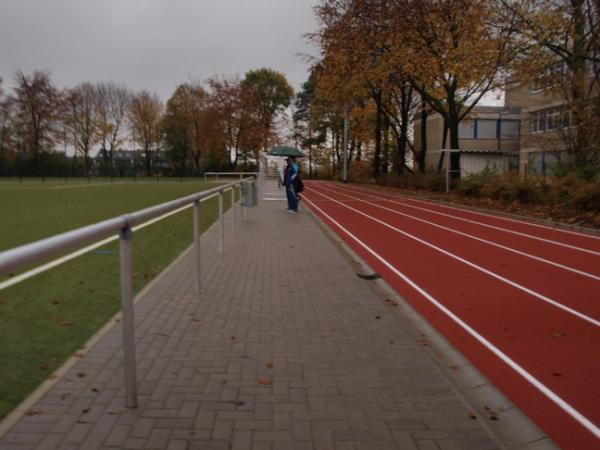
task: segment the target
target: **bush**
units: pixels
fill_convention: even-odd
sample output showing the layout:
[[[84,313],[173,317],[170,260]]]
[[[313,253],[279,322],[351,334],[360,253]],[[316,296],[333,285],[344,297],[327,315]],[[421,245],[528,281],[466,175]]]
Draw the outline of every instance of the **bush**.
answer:
[[[435,173],[431,174],[410,173],[400,175],[396,174],[388,174],[387,176],[379,178],[378,183],[391,187],[402,189],[404,189],[438,191],[445,191],[445,180],[444,175]]]
[[[371,162],[362,160],[360,161],[352,161],[349,168],[348,176],[349,180],[353,182],[365,184],[373,182],[372,171],[373,170]]]
[[[596,180],[586,181],[572,172],[562,177],[556,177],[551,179],[549,185],[549,193],[553,201],[560,204],[580,210],[589,211],[600,211],[600,181]]]
[[[491,198],[502,200],[508,202],[520,201],[522,203],[531,203],[543,199],[544,195],[544,191],[543,184],[536,178],[523,178],[515,173],[509,172],[504,174],[495,176],[491,176],[485,181],[480,193]]]
[[[468,176],[460,180],[456,188],[456,192],[460,195],[469,196],[473,196],[477,197],[481,196],[484,185],[487,183],[492,176],[492,172],[487,169],[479,173],[475,173]]]

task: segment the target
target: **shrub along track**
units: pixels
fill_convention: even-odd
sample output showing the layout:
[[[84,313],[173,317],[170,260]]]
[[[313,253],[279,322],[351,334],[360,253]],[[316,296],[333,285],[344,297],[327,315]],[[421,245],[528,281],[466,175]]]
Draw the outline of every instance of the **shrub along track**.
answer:
[[[501,390],[563,448],[600,448],[600,360],[597,356],[600,340],[600,237],[456,208],[335,183],[308,182],[304,194],[307,205],[352,247],[373,268]]]

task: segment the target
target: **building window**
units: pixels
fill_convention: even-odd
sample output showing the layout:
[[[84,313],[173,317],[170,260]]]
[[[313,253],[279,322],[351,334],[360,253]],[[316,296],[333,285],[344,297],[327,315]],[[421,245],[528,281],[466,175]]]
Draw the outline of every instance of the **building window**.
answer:
[[[545,131],[545,116],[546,110],[541,110],[539,111],[535,111],[530,114],[530,124],[532,133],[539,133]]]
[[[468,120],[464,119],[459,124],[459,139],[471,139],[475,138],[475,120]]]
[[[545,110],[546,116],[546,130],[554,130],[562,127],[562,108],[560,107],[548,108],[550,109]]]
[[[568,128],[571,126],[571,111],[568,109],[563,107],[562,111],[562,115],[563,127]]]
[[[479,119],[477,125],[477,134],[476,139],[496,139],[497,135],[497,120],[493,119]]]
[[[547,108],[543,110],[535,111],[530,113],[530,125],[531,133],[537,133],[549,131],[571,126],[571,112],[563,106],[559,106],[557,107]]]
[[[519,135],[519,120],[506,120],[502,119],[501,122],[500,138],[517,138]]]
[[[587,58],[585,63],[586,69],[586,74],[589,75],[593,75],[599,72],[600,72],[600,61],[596,55],[596,57],[592,56],[592,57],[588,59]]]

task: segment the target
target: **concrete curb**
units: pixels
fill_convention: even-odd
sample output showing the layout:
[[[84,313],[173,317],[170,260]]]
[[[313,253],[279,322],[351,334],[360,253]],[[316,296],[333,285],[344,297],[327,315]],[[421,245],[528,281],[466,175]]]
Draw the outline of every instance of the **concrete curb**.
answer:
[[[0,438],[4,436],[26,413],[32,409],[47,392],[78,362],[115,326],[120,323],[122,313],[120,310],[77,351],[64,362],[52,375],[56,375],[51,379],[47,379],[40,384],[37,388],[8,414],[0,423]],[[139,292],[133,300],[134,304],[138,303],[171,269],[187,256],[188,253],[193,250],[193,243],[192,243]],[[201,235],[207,235],[215,229],[219,223],[217,219],[209,228]],[[224,214],[224,219],[231,210],[230,207]]]
[[[417,340],[426,339],[428,345],[422,347],[436,368],[450,383],[466,406],[480,419],[479,423],[501,449],[512,450],[524,449],[531,450],[555,450],[560,448],[502,393],[474,366],[456,349],[423,317],[405,300],[390,287],[383,279],[379,279],[369,282],[382,299],[393,299],[401,308],[386,305],[393,314],[398,314],[409,320],[414,328],[408,331]],[[356,269],[357,273],[371,274],[375,271],[343,241],[338,235],[309,208],[305,208],[313,219],[345,257]]]

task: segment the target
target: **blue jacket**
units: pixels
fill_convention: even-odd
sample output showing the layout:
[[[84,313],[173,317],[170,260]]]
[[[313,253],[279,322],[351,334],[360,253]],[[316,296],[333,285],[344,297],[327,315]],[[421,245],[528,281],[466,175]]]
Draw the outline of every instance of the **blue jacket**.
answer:
[[[287,165],[284,171],[284,178],[283,182],[284,186],[288,187],[289,186],[294,186],[295,188],[296,181],[298,174],[298,170],[293,166],[295,165]]]

